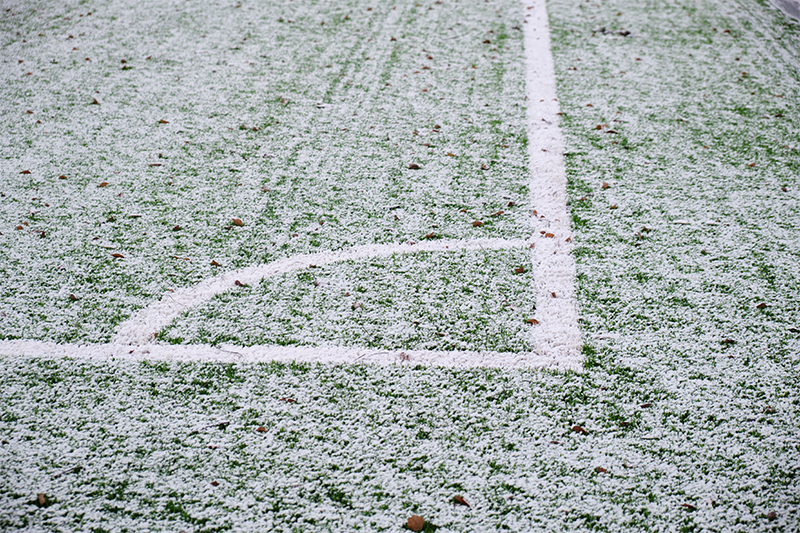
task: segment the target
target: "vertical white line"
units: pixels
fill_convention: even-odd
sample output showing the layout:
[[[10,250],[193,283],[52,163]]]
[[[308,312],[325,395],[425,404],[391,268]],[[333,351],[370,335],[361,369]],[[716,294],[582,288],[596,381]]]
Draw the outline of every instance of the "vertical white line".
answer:
[[[580,351],[581,341],[574,285],[575,265],[572,252],[569,218],[566,205],[566,176],[563,158],[564,144],[558,124],[559,112],[546,6],[546,0],[523,1],[524,9],[524,44],[527,62],[526,86],[527,92],[528,143],[531,172],[530,186],[533,209],[534,247],[532,251],[536,296],[536,319],[539,323],[532,329],[534,352],[539,358],[551,358],[553,367],[582,371]]]

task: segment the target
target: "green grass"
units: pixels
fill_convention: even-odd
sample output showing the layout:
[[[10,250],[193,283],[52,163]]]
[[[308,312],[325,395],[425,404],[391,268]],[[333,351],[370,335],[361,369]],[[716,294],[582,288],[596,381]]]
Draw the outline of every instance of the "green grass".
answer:
[[[566,150],[585,372],[385,366],[200,364],[52,359],[35,355],[0,358],[0,529],[63,531],[331,531],[400,531],[410,515],[419,514],[443,531],[794,531],[800,523],[798,353],[798,159],[800,26],[755,0],[682,2],[553,2],[549,8]],[[258,102],[246,93],[225,103],[237,113],[207,119],[217,102],[208,93],[150,93],[96,123],[113,125],[120,137],[153,149],[140,153],[112,144],[113,166],[70,144],[62,159],[85,171],[83,187],[52,189],[64,214],[27,218],[35,187],[52,188],[43,176],[59,176],[33,116],[3,120],[13,142],[4,140],[3,266],[3,335],[55,340],[108,338],[117,312],[123,316],[172,287],[214,274],[213,258],[229,269],[316,249],[314,231],[288,233],[325,215],[322,240],[342,246],[380,240],[388,227],[395,238],[417,240],[436,224],[446,237],[472,236],[471,220],[502,206],[488,193],[464,215],[462,191],[494,191],[515,184],[525,164],[520,102],[519,12],[515,3],[445,3],[401,6],[395,44],[428,36],[444,16],[459,17],[463,28],[439,55],[462,58],[435,119],[412,105],[427,83],[406,86],[408,107],[381,110],[404,128],[428,131],[437,123],[455,146],[476,137],[472,157],[499,161],[449,192],[435,177],[462,175],[445,142],[424,153],[424,180],[406,169],[413,132],[393,160],[374,147],[377,160],[398,163],[377,180],[389,206],[419,182],[430,183],[406,221],[397,222],[354,193],[344,202],[317,212],[312,202],[340,185],[341,172],[323,183],[310,155],[332,110],[317,108],[327,74],[309,88],[291,86]],[[331,27],[386,8],[323,11],[326,25],[293,3],[275,7],[268,22],[275,43],[287,43],[286,57],[302,58],[268,80],[236,74],[233,60],[185,69],[206,80],[218,69],[238,91],[312,72],[309,61],[352,65],[333,92],[349,98],[362,91],[364,112],[335,115],[359,134],[330,136],[337,155],[349,144],[364,148],[384,97],[373,79],[386,79],[399,92],[397,72],[365,72],[367,61],[329,62],[324,54],[346,53],[365,39],[341,40],[333,47],[307,48]],[[256,5],[199,7],[190,1],[183,12],[126,7],[102,14],[119,36],[130,22],[179,21],[195,40],[235,58],[260,38],[225,31],[223,22]],[[70,66],[82,85],[144,72],[167,75],[191,63],[188,44],[170,59],[155,53],[171,39],[165,31],[110,40],[107,31],[96,42],[123,49],[134,69],[119,72],[121,51],[109,50],[115,68]],[[312,295],[305,272],[219,296],[209,303],[212,319],[248,299],[291,307],[291,298]],[[483,37],[506,36],[507,92],[500,95],[493,68],[459,71],[471,50],[457,36]],[[67,13],[55,7],[46,20],[3,18],[5,55],[33,47],[33,23],[47,31],[70,29],[86,6]],[[326,267],[321,299],[338,297],[337,283],[359,285],[404,257]],[[256,154],[257,137],[272,120],[281,121],[275,158],[286,173],[271,173],[229,150]],[[77,94],[26,86],[3,62],[9,103],[35,97],[63,110]],[[111,262],[84,243],[114,225],[140,260]],[[206,143],[184,155],[158,148],[176,167],[134,167],[157,159],[154,141],[184,143],[175,125],[196,115],[192,139]],[[125,114],[169,95],[168,125],[155,126],[164,111],[153,111],[139,134]],[[518,210],[490,235],[517,237],[524,226],[524,197]],[[125,159],[130,176],[99,190],[95,185]],[[453,256],[439,256],[437,269],[470,273],[477,262],[449,263]],[[118,85],[93,113],[125,101],[127,82]],[[284,238],[274,252],[261,252],[276,227]],[[505,155],[496,126],[517,134]],[[74,308],[63,300],[79,287],[108,288],[85,291]],[[40,229],[65,235],[53,244],[31,232]],[[313,206],[287,216],[279,201]],[[63,333],[72,316],[85,316],[77,333]],[[124,219],[127,204],[143,209],[141,219]],[[243,228],[223,229],[236,214],[248,222]],[[165,257],[180,245],[192,262]],[[367,184],[372,160],[352,177]],[[497,282],[514,288],[521,278],[497,275]],[[263,205],[262,185],[281,192]],[[375,327],[376,322],[343,321],[341,327]],[[7,231],[23,219],[43,226]],[[20,175],[18,161],[30,162],[32,175]],[[225,212],[223,206],[250,206],[250,212]],[[438,71],[408,74],[411,84]],[[511,251],[485,253],[515,261]],[[396,297],[388,290],[366,303]],[[458,494],[472,507],[451,505]],[[395,28],[375,22],[375,33]],[[186,219],[161,220],[179,211]],[[173,235],[175,223],[190,229]],[[237,130],[243,123],[263,130]]]

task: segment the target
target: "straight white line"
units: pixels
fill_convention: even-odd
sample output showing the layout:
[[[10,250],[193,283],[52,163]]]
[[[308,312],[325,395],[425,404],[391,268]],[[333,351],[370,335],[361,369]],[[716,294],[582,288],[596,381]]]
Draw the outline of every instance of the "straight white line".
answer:
[[[541,357],[548,357],[562,362],[565,367],[582,368],[580,352],[581,340],[574,286],[575,266],[572,251],[569,217],[566,206],[566,176],[563,158],[564,144],[558,124],[559,109],[545,0],[525,1],[524,44],[527,62],[527,94],[528,142],[531,171],[530,185],[535,232],[540,238],[536,239],[533,251],[533,270],[536,289],[536,319],[539,323],[533,330],[535,353]]]
[[[394,350],[382,350],[336,346],[304,347],[268,345],[243,347],[239,346],[179,345],[156,345],[128,346],[116,344],[59,344],[43,341],[16,340],[12,341],[0,341],[0,356],[30,355],[45,358],[68,358],[97,361],[126,360],[138,361],[159,360],[190,362],[255,363],[273,362],[286,362],[340,364],[360,364],[372,363],[388,365],[431,365],[460,368],[475,367],[517,368],[550,368],[561,371],[571,370],[580,371],[580,366],[571,366],[565,362],[523,353],[450,351]]]

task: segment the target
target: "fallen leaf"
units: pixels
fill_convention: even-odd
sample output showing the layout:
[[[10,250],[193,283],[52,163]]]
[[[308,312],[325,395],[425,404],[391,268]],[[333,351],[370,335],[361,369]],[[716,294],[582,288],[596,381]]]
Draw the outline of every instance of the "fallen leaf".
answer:
[[[214,260],[212,260],[210,264],[213,266],[220,267],[221,265],[217,262]]]
[[[496,217],[500,216],[504,214],[504,212],[505,211],[501,210],[490,215],[490,216],[495,217]]]
[[[455,154],[454,154],[450,152],[449,151],[446,155],[451,157],[455,157]]]
[[[483,225],[483,222],[481,221],[475,220],[477,221],[473,221],[472,224],[473,227],[479,227]]]
[[[178,231],[182,229],[181,226],[177,225],[175,226],[174,226],[172,230],[174,231]]]
[[[150,163],[149,166],[152,167],[158,167],[163,165],[160,163]]]
[[[254,431],[261,433],[265,433],[267,431],[265,427],[261,426],[260,426]]]
[[[610,206],[609,205],[609,209],[614,210],[618,208],[617,204],[614,204]]]
[[[98,188],[102,188],[108,186],[108,182],[104,182],[106,181],[102,182],[98,185]]]
[[[66,180],[67,178],[67,176],[65,175],[61,175],[57,178],[61,180]]]
[[[639,406],[639,407],[645,409],[643,408],[648,408],[652,407],[652,403],[644,403]]]
[[[158,123],[163,124],[168,124],[169,122],[165,120],[162,119],[158,121],[160,122]]]
[[[455,503],[468,507],[471,507],[467,501],[461,496],[457,495],[453,499]]]
[[[685,504],[681,504],[681,507],[686,509],[689,511],[695,511],[696,509],[697,508],[693,505],[688,503],[683,503]]]
[[[526,320],[526,323],[534,325],[538,325],[539,323],[539,321],[538,320],[534,318],[529,318],[531,319]]]
[[[280,397],[279,401],[283,401],[289,403],[296,403],[296,400],[291,398],[285,397],[281,398]]]
[[[547,238],[553,238],[556,236],[552,233],[545,233],[544,237]]]
[[[216,481],[212,481],[210,484],[210,485],[215,487],[218,486],[219,486],[219,482]]]
[[[17,230],[22,230],[23,228],[23,226],[21,225],[19,225],[14,228]]]
[[[40,492],[37,496],[37,505],[40,507],[44,507],[46,504],[46,498],[45,494],[41,493]]]
[[[428,240],[437,238],[436,234],[432,233],[428,233],[430,234],[426,234],[423,238]]]
[[[751,168],[756,166],[756,163],[755,162],[753,163],[748,164],[748,167],[752,167]]]
[[[352,305],[352,309],[355,310],[361,308],[361,304],[358,302],[354,302]]]
[[[755,307],[758,309],[763,309],[767,307],[767,304],[762,302]]]
[[[724,344],[731,345],[736,343],[737,341],[727,338],[720,341]]]
[[[766,516],[766,518],[770,520],[774,520],[777,519],[777,513],[774,511],[770,511]]]
[[[422,168],[417,164],[416,163],[412,163],[408,165],[409,170],[410,169],[414,169],[414,170]]]
[[[407,521],[407,526],[411,531],[418,532],[422,531],[425,523],[423,518],[417,515],[412,515]]]
[[[32,173],[28,170],[24,170],[19,173],[21,174],[30,174]]]
[[[124,255],[123,255],[119,253],[116,253],[112,254],[112,257],[117,258],[124,258]]]
[[[237,286],[241,287],[245,287],[248,285],[244,284],[238,280],[235,280],[234,284]]]
[[[604,190],[610,187],[609,183],[605,182],[602,182],[601,188]]]
[[[557,296],[555,292],[551,292],[551,294],[553,298],[557,298]]]
[[[604,468],[599,466],[595,468],[595,471],[598,473],[607,473],[607,470]]]
[[[520,274],[526,272],[526,269],[523,267],[516,267],[518,268],[514,268],[514,272],[518,274]]]
[[[69,299],[72,301],[78,301],[79,299],[78,297],[73,294],[70,294]]]
[[[244,225],[241,219],[237,218],[233,218],[232,221],[233,224],[240,227],[244,227],[242,226]]]

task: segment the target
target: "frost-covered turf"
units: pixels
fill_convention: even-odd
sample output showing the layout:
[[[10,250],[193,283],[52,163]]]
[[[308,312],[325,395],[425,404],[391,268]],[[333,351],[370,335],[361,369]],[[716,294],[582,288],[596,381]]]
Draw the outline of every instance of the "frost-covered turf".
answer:
[[[398,531],[413,512],[446,531],[495,530],[792,531],[800,529],[800,361],[798,197],[800,193],[800,27],[776,10],[755,1],[552,2],[549,9],[565,134],[586,366],[585,374],[516,370],[354,365],[244,365],[107,362],[21,357],[2,358],[0,523],[5,530],[335,531],[353,529]],[[422,5],[412,28],[418,40],[438,28],[429,17],[454,17],[486,32],[498,13],[512,27],[525,15],[515,2],[445,2]],[[160,267],[190,284],[213,257],[244,267],[246,243],[260,237],[248,224],[209,241],[221,251],[203,256],[203,262]],[[171,233],[172,219],[158,232],[151,219],[148,239],[127,245],[149,260],[117,262],[97,273],[167,266],[158,252],[185,238]],[[128,195],[184,201],[151,175],[164,167],[137,173],[124,188]],[[33,263],[24,250],[51,251],[24,231],[3,231],[4,251]],[[5,213],[21,213],[20,177],[27,177],[5,159]],[[39,165],[42,157],[15,144],[35,117],[5,113],[3,126],[15,132],[8,143]],[[209,12],[190,1],[180,7],[208,20],[207,39],[234,39],[219,29],[229,11]],[[160,11],[132,10],[116,16],[120,27],[140,17],[153,29],[176,14],[174,7]],[[210,232],[238,213],[215,212],[214,225],[199,217],[205,205],[182,206],[188,220]],[[516,53],[501,62],[509,72],[520,68],[520,37],[511,32],[506,44]],[[59,243],[74,268],[102,263],[91,255],[70,257],[68,242],[83,243],[76,237]],[[4,14],[5,50],[23,45],[13,33],[22,24]],[[242,205],[260,189],[231,186],[229,205]],[[385,219],[366,222],[367,205],[354,234],[377,235]],[[311,250],[313,236],[299,233],[283,253]],[[48,278],[74,292],[67,264]],[[396,231],[408,240],[429,228],[406,223]],[[516,117],[511,93],[490,103]],[[208,146],[252,133],[236,130],[207,140]],[[517,237],[512,222],[524,225],[522,211],[499,236]],[[344,225],[324,238],[331,242],[347,241]],[[76,211],[78,236],[95,236]],[[349,20],[387,9],[378,3],[371,12],[353,8]],[[96,339],[109,338],[115,318],[108,318]],[[464,78],[447,91],[479,90]],[[284,18],[301,2],[270,8]],[[169,286],[153,274],[152,297]],[[524,151],[510,142],[516,162],[525,167]],[[143,294],[132,299],[121,315],[145,303]],[[462,495],[473,507],[451,506],[454,495]],[[56,338],[29,325],[30,338]],[[81,192],[105,195],[88,179]],[[448,236],[464,237],[453,217]],[[138,184],[150,180],[164,189],[157,193]],[[47,495],[47,507],[34,505],[38,492]],[[307,113],[299,123],[312,124],[314,107]],[[287,296],[303,289],[299,283],[286,288]],[[146,47],[143,38],[120,46]],[[191,84],[181,106],[191,107]],[[151,41],[177,39],[158,32]],[[109,157],[127,150],[122,140]],[[295,177],[312,180],[298,165]],[[191,72],[206,68],[198,56]],[[53,303],[42,298],[46,319]],[[454,44],[448,54],[468,53]],[[207,205],[225,202],[222,192]],[[31,91],[32,100],[51,94]]]
[[[370,243],[388,244],[442,238],[529,237],[531,231],[525,127],[525,69],[518,7],[400,2],[252,2],[241,4],[175,1],[98,4],[8,3],[3,18],[3,131],[0,294],[8,307],[0,318],[1,338],[52,340],[62,342],[109,342],[118,323],[168,291],[223,272],[303,253],[343,249]]]

